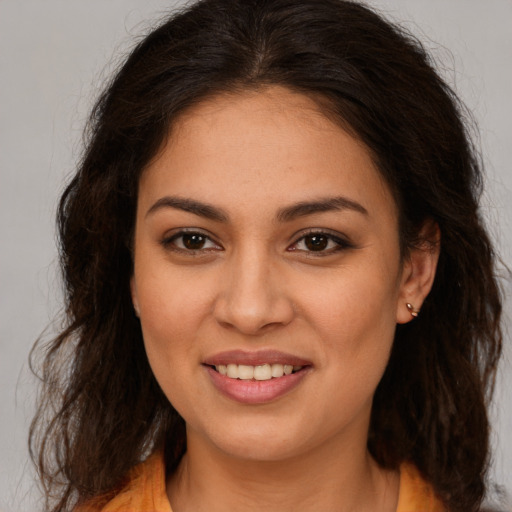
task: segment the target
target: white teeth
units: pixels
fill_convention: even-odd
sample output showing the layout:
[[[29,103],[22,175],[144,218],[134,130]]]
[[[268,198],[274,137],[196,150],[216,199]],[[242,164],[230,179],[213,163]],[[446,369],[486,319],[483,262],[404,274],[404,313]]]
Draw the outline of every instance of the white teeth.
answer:
[[[254,368],[253,366],[243,365],[238,365],[238,378],[242,380],[250,380],[254,378]]]
[[[261,365],[254,367],[254,379],[257,380],[270,380],[272,377],[271,370],[271,366],[268,364],[263,364],[265,365]]]
[[[288,375],[303,368],[302,366],[285,364],[285,365],[276,363],[274,364],[264,364],[255,366],[247,365],[227,364],[229,365],[218,365],[214,367],[219,373],[233,379],[250,380],[254,379],[260,381],[269,380],[272,378],[279,378]]]
[[[271,369],[271,376],[276,378],[278,377],[282,377],[284,374],[284,369],[282,364],[272,364]]]
[[[238,378],[239,374],[238,373],[238,365],[234,364],[228,364],[227,367],[227,376],[231,378]]]

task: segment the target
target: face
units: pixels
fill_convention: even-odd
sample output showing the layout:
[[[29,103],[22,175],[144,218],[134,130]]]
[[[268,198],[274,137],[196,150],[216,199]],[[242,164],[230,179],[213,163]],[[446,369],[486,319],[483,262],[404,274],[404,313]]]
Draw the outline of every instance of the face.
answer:
[[[220,96],[192,108],[175,124],[167,144],[144,172],[140,182],[136,224],[134,272],[131,285],[134,304],[139,313],[148,359],[160,386],[187,424],[188,433],[235,457],[272,460],[286,459],[328,443],[366,442],[372,397],[388,361],[397,320],[403,315],[407,277],[401,264],[395,202],[364,145],[324,117],[309,98],[277,87],[262,91]]]

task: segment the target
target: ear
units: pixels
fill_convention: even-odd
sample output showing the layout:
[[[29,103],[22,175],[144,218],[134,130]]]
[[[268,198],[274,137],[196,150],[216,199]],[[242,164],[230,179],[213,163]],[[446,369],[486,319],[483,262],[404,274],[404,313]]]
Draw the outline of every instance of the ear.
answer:
[[[418,235],[418,237],[421,242],[410,250],[403,264],[399,296],[397,306],[396,322],[402,324],[407,323],[417,315],[413,314],[419,312],[424,301],[431,289],[434,281],[440,250],[440,231],[437,223],[430,219],[424,223]]]
[[[133,274],[130,280],[130,289],[132,301],[135,313],[138,318],[140,315],[139,304],[134,275],[133,277]]]

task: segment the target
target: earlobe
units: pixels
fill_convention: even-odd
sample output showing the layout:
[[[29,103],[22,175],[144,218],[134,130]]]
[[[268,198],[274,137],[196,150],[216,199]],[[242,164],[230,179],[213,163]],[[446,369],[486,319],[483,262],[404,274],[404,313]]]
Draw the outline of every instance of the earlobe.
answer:
[[[418,317],[420,310],[415,308],[411,303],[406,303],[406,306],[411,316],[414,318]]]
[[[440,231],[438,225],[432,220],[427,220],[423,225],[418,237],[421,242],[410,250],[403,267],[401,284],[397,307],[397,316],[396,321],[401,324],[406,323],[417,317],[420,313],[422,304],[430,291],[434,282],[440,250]]]
[[[130,280],[130,289],[132,301],[136,317],[140,317],[140,313],[138,299],[135,282],[133,275]]]

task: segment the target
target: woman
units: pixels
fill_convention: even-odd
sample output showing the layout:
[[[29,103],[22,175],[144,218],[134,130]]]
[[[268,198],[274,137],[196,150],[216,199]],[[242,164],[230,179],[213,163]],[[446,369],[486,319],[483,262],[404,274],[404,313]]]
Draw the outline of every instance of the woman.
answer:
[[[211,510],[292,510],[477,511],[483,495],[488,452],[487,405],[501,348],[499,291],[494,276],[494,254],[478,213],[481,171],[463,122],[463,110],[450,88],[439,79],[419,43],[360,4],[336,0],[274,1],[205,0],[166,21],[137,46],[101,98],[92,114],[88,144],[81,166],[63,196],[59,211],[62,263],[67,292],[68,327],[48,346],[43,378],[45,386],[31,437],[51,510]]]

